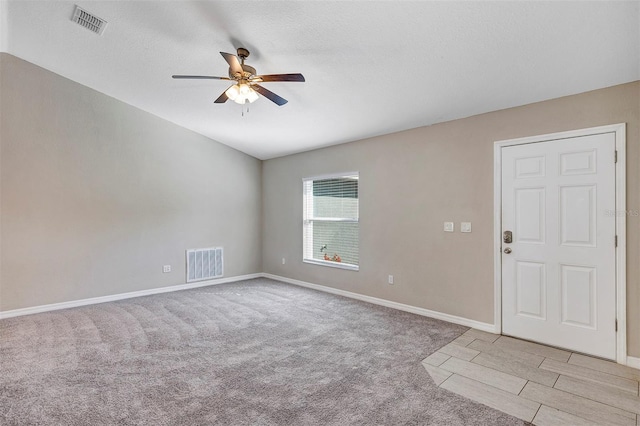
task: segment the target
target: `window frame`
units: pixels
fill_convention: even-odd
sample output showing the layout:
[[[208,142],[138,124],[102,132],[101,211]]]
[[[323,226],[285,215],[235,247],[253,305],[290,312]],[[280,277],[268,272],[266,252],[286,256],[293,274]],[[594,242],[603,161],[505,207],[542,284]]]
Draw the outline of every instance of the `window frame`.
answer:
[[[359,271],[359,265],[309,258],[305,258],[305,247],[306,243],[305,239],[306,227],[309,222],[333,222],[358,223],[358,254],[359,252],[359,227],[360,207],[359,203],[360,199],[359,191],[360,192],[359,180],[360,174],[357,170],[349,172],[333,173],[302,178],[302,199],[303,203],[302,234],[303,244],[302,257],[303,263],[354,271]],[[344,178],[346,176],[354,176],[358,177],[358,219],[344,218],[307,218],[306,200],[307,194],[305,188],[305,183],[309,181]]]

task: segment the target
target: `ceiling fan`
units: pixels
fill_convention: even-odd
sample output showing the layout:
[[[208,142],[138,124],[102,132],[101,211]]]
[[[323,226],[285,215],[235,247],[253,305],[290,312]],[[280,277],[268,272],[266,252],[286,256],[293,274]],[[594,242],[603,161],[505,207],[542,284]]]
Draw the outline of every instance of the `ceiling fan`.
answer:
[[[229,65],[228,77],[188,75],[173,75],[172,78],[177,79],[211,79],[232,81],[235,83],[219,96],[214,103],[224,103],[229,99],[240,104],[251,103],[258,99],[258,93],[280,106],[287,104],[287,100],[268,90],[257,83],[270,82],[305,82],[304,76],[298,73],[286,74],[257,75],[256,69],[246,64],[245,59],[251,54],[246,48],[237,48],[237,56],[229,53],[220,52]]]

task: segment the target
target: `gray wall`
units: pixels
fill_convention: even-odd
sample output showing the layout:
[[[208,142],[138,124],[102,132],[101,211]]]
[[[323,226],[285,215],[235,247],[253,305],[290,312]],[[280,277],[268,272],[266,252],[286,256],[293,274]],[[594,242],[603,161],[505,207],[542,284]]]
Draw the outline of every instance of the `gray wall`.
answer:
[[[261,272],[261,161],[7,54],[0,55],[0,216],[0,311],[185,283],[184,249],[222,245],[225,249],[225,277]],[[161,272],[164,264],[170,264],[174,270],[167,275]]]
[[[625,122],[627,126],[627,203],[630,210],[640,210],[640,144],[639,140],[640,82],[628,84],[430,126],[266,161],[263,165],[263,266],[265,272],[333,287],[493,324],[493,142],[499,140]],[[355,272],[302,263],[302,178],[346,171],[360,171],[360,272]],[[630,356],[640,356],[640,225],[638,217],[628,217],[628,339]],[[443,233],[443,221],[456,221],[456,233]],[[472,234],[460,234],[460,221],[472,221]],[[387,285],[388,274],[394,275],[395,285]],[[286,257],[287,263],[282,266],[281,257]]]

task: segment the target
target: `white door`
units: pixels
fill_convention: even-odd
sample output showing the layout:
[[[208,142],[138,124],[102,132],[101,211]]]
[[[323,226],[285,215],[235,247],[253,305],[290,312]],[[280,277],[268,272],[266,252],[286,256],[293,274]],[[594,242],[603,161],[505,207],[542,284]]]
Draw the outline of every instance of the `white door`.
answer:
[[[504,334],[611,359],[616,357],[615,193],[615,133],[602,134],[505,147],[501,148],[502,164],[502,317]],[[507,243],[504,239],[506,230],[512,233],[512,243]]]

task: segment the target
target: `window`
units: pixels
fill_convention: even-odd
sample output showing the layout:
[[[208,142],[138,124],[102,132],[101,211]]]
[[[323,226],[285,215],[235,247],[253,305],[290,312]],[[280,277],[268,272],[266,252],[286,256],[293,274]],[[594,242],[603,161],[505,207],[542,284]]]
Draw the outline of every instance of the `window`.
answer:
[[[355,270],[358,270],[359,260],[359,212],[358,189],[359,176],[357,172],[303,179],[304,196],[303,217],[303,258],[304,262]]]

